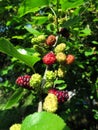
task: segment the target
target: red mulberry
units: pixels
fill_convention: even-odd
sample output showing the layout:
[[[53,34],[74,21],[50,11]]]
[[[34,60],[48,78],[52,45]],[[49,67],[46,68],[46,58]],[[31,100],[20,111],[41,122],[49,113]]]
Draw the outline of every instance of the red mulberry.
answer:
[[[44,56],[42,60],[43,60],[43,63],[47,65],[51,65],[55,63],[56,61],[56,57],[54,53],[52,52],[50,52]]]
[[[72,64],[75,60],[75,56],[71,54],[68,54],[66,58],[66,64]]]

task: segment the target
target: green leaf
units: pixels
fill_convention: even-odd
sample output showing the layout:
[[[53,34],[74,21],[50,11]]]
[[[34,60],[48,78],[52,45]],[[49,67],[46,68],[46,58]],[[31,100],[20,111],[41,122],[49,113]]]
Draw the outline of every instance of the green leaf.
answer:
[[[13,94],[10,99],[9,99],[7,103],[4,107],[4,109],[9,109],[16,105],[16,103],[20,100],[23,95],[23,89],[22,88],[18,88]]]
[[[17,51],[13,45],[14,44],[9,43],[11,42],[6,39],[2,38],[0,38],[0,51],[6,54],[16,58],[22,61],[27,65],[32,68],[34,64],[40,60],[40,58],[38,57],[27,55],[22,54]]]
[[[89,50],[85,51],[85,56],[90,56],[94,54],[94,49],[87,49]]]
[[[88,25],[85,29],[81,30],[79,36],[86,36],[91,35],[91,30]]]
[[[80,21],[80,16],[76,16],[72,18],[71,18],[62,25],[65,27],[67,27],[72,26],[76,24]]]
[[[67,86],[67,84],[62,84],[56,87],[56,88],[60,90],[64,90]]]
[[[24,37],[20,35],[18,36],[17,34],[16,36],[12,36],[13,40],[14,38],[17,39],[24,39]]]
[[[48,19],[48,17],[46,16],[36,16],[32,18],[32,23],[34,23],[38,25],[41,25],[45,23]]]
[[[97,41],[92,41],[93,44],[97,45],[98,43]]]
[[[66,10],[71,8],[75,8],[83,4],[84,2],[84,0],[60,0],[61,6],[63,10]]]
[[[25,29],[32,34],[36,36],[37,35],[41,35],[41,33],[33,28],[31,27],[33,26],[24,26]]]
[[[58,116],[55,114],[47,112],[39,112],[39,113],[37,112],[35,113],[30,115],[25,118],[22,124],[21,129],[22,130],[70,130],[66,125],[63,120],[63,119]]]
[[[19,16],[21,17],[28,13],[37,11],[41,9],[43,7],[48,5],[49,4],[49,0],[39,0],[41,1],[37,0],[31,0],[27,1],[29,0],[24,0],[20,6],[20,7],[18,11]]]
[[[61,84],[66,82],[63,80],[55,80],[54,82],[55,86],[57,84]]]

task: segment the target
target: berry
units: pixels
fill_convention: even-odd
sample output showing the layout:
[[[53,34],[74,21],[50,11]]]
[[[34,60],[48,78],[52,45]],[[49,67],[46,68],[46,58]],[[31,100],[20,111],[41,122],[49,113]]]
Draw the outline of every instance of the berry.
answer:
[[[42,42],[44,42],[46,38],[45,35],[39,35],[37,38],[39,43]]]
[[[69,99],[68,91],[63,91],[55,89],[51,89],[50,88],[49,93],[51,93],[57,96],[58,101],[59,103],[62,102],[67,101],[68,97]]]
[[[46,40],[46,44],[50,46],[54,45],[56,41],[56,37],[53,35],[52,35],[48,36],[48,38]]]
[[[61,28],[60,32],[59,33],[64,37],[69,38],[70,34],[69,35],[69,30],[65,28]]]
[[[58,90],[53,88],[49,90],[48,93],[52,93],[52,94],[56,95],[57,91]]]
[[[21,124],[13,124],[10,128],[9,130],[21,130]]]
[[[41,84],[42,80],[42,76],[40,74],[36,73],[32,75],[29,82],[31,87],[38,90]]]
[[[62,91],[58,90],[56,94],[57,98],[58,98],[58,102],[62,102],[67,101],[67,100],[69,97],[68,92],[66,91]]]
[[[71,54],[68,54],[66,58],[66,64],[72,64],[75,60],[75,56]]]
[[[47,65],[51,65],[55,63],[56,61],[56,57],[54,53],[52,52],[47,53],[45,56],[44,56],[42,60],[43,60],[43,63]]]
[[[31,41],[32,45],[33,44],[39,43],[37,41],[37,38],[32,38]]]
[[[63,52],[65,50],[66,46],[66,44],[64,43],[60,43],[60,44],[56,46],[54,52],[55,50],[55,53]]]
[[[64,62],[65,62],[66,58],[66,55],[62,52],[58,52],[60,53],[57,53],[56,57],[57,61],[61,63]]]
[[[32,76],[26,75],[22,76],[19,76],[16,80],[16,84],[24,88],[28,89],[32,89],[29,84],[29,81],[31,77]]]
[[[58,77],[63,78],[65,75],[65,68],[61,67],[59,68],[58,69],[57,73]]]
[[[46,38],[45,39],[45,35],[40,35],[37,37],[35,37],[31,39],[31,43],[36,44],[44,42]]]
[[[53,22],[54,18],[53,14],[50,14],[49,12],[48,16],[48,20],[52,22]]]
[[[54,94],[50,93],[46,96],[46,97],[43,104],[43,109],[47,111],[48,112],[55,112],[57,110],[58,106],[58,102],[57,98]]]
[[[46,73],[46,80],[49,81],[54,81],[56,78],[55,73],[52,71],[48,70]]]

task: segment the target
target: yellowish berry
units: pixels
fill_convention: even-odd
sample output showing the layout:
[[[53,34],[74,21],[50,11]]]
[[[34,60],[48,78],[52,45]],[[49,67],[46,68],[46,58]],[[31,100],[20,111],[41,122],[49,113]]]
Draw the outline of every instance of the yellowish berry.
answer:
[[[66,58],[66,55],[62,52],[58,52],[60,53],[57,53],[56,57],[57,61],[61,63],[61,62],[65,62]]]
[[[58,77],[63,78],[65,75],[65,70],[62,68],[58,68]]]
[[[13,124],[10,128],[9,130],[21,130],[21,124]]]
[[[57,53],[62,52],[65,50],[66,46],[66,44],[64,43],[60,43],[60,44],[56,46],[54,50],[56,54]]]
[[[58,108],[58,100],[56,96],[56,95],[49,93],[45,99],[45,100],[43,104],[43,109],[47,111],[48,112],[56,112],[56,111]]]

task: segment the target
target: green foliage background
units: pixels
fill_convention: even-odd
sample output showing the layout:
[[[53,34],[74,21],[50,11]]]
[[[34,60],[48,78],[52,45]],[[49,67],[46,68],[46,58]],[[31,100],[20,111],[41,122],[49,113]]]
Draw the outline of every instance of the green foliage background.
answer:
[[[4,122],[4,126],[0,121],[0,129],[7,129],[12,124],[16,122],[21,122],[22,118],[23,118],[30,113],[36,111],[38,98],[35,92],[30,93],[30,91],[19,88],[15,85],[15,81],[18,76],[26,74],[26,73],[31,75],[35,69],[36,72],[38,72],[38,68],[40,68],[40,74],[45,69],[41,62],[39,57],[33,55],[37,52],[33,47],[31,41],[31,37],[36,37],[42,34],[47,36],[50,34],[54,34],[56,35],[59,28],[64,27],[68,29],[70,33],[70,37],[67,39],[62,39],[66,42],[67,48],[67,53],[71,53],[75,55],[76,59],[75,63],[67,68],[66,84],[69,91],[76,90],[76,95],[72,98],[68,104],[62,105],[60,109],[57,113],[59,115],[68,123],[69,127],[74,129],[87,128],[97,129],[98,113],[97,109],[98,107],[98,46],[98,32],[97,34],[98,26],[98,2],[94,0],[59,0],[58,6],[56,0],[41,0],[39,3],[39,0],[25,0],[22,2],[19,0],[15,0],[11,1],[7,0],[0,0],[0,38],[0,55],[0,105],[1,113],[0,120],[2,121],[4,117],[8,118],[6,112],[8,113],[11,112],[13,118],[13,111],[21,111],[21,117],[17,118],[17,120],[11,120]],[[21,54],[23,50],[27,54]],[[57,16],[58,23],[56,23],[56,18]],[[8,110],[5,109],[12,109],[12,111]],[[14,106],[16,108],[13,110]],[[80,122],[77,121],[80,119]],[[41,49],[43,48],[41,45]]]

